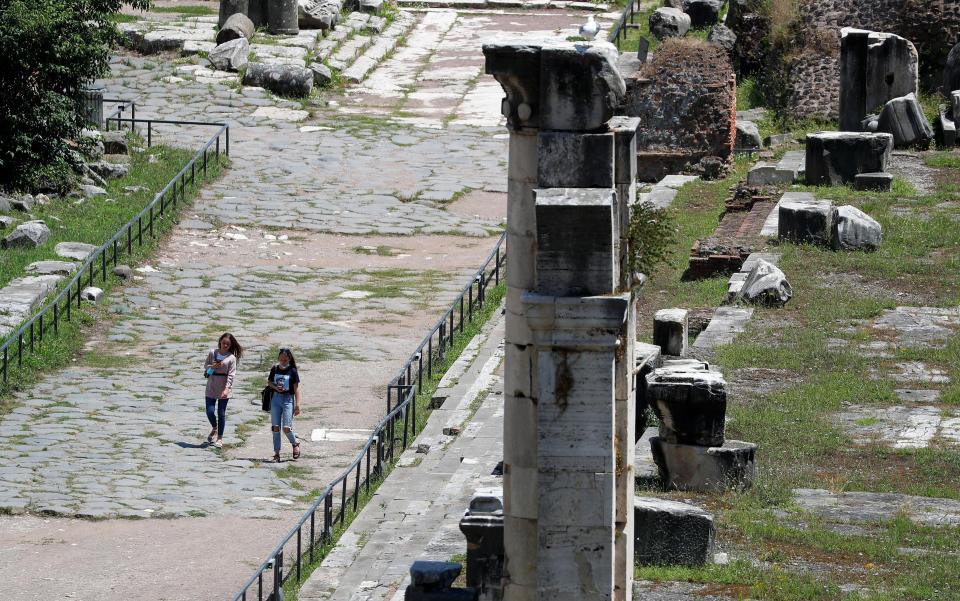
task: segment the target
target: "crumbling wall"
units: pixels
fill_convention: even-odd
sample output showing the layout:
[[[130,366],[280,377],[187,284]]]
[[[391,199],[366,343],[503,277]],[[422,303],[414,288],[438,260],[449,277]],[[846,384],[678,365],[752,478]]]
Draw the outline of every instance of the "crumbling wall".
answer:
[[[960,0],[799,0],[798,20],[795,29],[798,52],[788,63],[788,109],[795,117],[816,117],[837,118],[839,109],[839,64],[840,28],[849,27],[897,34],[915,43],[920,59],[921,86],[927,89],[937,89],[948,51],[960,41]],[[806,43],[812,37],[821,40],[829,40],[833,50],[825,54],[819,46]]]
[[[644,66],[627,81],[626,115],[640,118],[640,126],[637,132],[638,174],[639,181],[656,181],[669,173],[694,172],[709,177],[716,177],[726,172],[734,146],[736,127],[736,82],[731,63],[725,52],[719,47],[696,40],[668,40],[656,53],[652,62]]]

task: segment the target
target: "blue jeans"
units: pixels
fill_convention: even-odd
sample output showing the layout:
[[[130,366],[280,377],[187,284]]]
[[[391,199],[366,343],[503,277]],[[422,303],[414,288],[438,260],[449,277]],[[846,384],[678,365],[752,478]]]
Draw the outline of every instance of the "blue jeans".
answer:
[[[287,394],[274,392],[271,401],[271,421],[273,440],[273,445],[275,453],[279,453],[281,448],[281,443],[280,428],[282,426],[287,437],[292,445],[298,445],[296,434],[293,430],[293,420],[294,398],[293,394]]]
[[[206,406],[206,414],[212,427],[216,429],[218,438],[222,438],[224,433],[226,410],[229,399],[216,399],[205,396]]]

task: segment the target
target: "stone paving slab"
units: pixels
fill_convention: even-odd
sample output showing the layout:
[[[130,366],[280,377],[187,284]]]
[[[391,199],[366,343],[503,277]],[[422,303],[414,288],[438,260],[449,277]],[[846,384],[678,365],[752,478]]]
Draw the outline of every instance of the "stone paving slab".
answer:
[[[936,498],[915,496],[893,493],[849,492],[835,493],[821,489],[796,489],[794,493],[794,500],[801,508],[814,512],[826,520],[843,523],[873,523],[890,521],[900,513],[904,513],[912,520],[918,523],[931,526],[953,526],[960,525],[960,501]]]
[[[449,417],[443,410],[435,411],[419,436],[322,564],[304,584],[299,594],[301,601],[402,599],[404,590],[409,581],[409,566],[417,559],[448,560],[454,555],[465,552],[466,543],[457,525],[476,490],[501,486],[501,478],[491,473],[502,458],[502,422],[503,412],[502,379],[494,374],[502,361],[503,317],[484,328],[475,358],[448,402],[462,409],[480,403],[472,416],[464,415],[462,433],[440,444],[436,443]],[[431,444],[426,454],[417,451],[427,440]]]

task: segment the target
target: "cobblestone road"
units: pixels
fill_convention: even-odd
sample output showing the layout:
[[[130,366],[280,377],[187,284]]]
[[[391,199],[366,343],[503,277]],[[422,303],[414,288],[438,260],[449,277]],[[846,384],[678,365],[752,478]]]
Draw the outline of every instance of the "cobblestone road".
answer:
[[[0,517],[0,599],[191,599],[229,596],[297,516],[309,498],[346,464],[383,411],[385,383],[492,246],[505,214],[506,137],[500,124],[498,85],[482,75],[481,41],[503,32],[568,33],[582,15],[459,15],[451,10],[422,12],[406,46],[377,69],[365,83],[329,104],[308,105],[274,98],[261,90],[236,90],[226,83],[179,79],[178,61],[170,56],[119,55],[106,82],[108,95],[137,100],[138,117],[230,121],[232,166],[223,179],[205,189],[153,261],[109,301],[116,317],[98,326],[81,359],[18,397],[19,407],[0,420],[0,511],[15,515]],[[268,428],[252,400],[279,344],[297,349],[304,376],[304,412],[296,427],[305,440],[304,457],[294,469],[261,462],[272,453]],[[222,453],[207,447],[199,363],[220,332],[230,330],[246,344]],[[153,133],[161,140],[189,146],[210,134],[202,128],[186,131],[160,127]]]

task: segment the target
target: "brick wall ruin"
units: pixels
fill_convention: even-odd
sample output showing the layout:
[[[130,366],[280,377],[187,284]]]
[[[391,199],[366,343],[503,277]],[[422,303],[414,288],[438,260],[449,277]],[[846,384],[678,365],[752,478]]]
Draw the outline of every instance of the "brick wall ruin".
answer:
[[[914,43],[920,56],[921,84],[925,89],[935,89],[938,85],[947,54],[952,47],[960,41],[960,0],[800,0],[798,31],[802,32],[804,47],[792,66],[788,86],[789,108],[793,116],[837,118],[839,107],[839,63],[840,29],[847,26],[882,32],[895,33]],[[830,40],[833,50],[824,53],[821,40]]]
[[[732,66],[725,52],[716,46],[693,40],[669,40],[657,51],[652,62],[642,66],[633,76],[625,77],[627,84],[626,115],[640,118],[640,127],[637,132],[638,176],[641,181],[656,181],[669,173],[692,172],[709,177],[725,173],[732,154],[736,128],[736,82]]]

